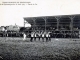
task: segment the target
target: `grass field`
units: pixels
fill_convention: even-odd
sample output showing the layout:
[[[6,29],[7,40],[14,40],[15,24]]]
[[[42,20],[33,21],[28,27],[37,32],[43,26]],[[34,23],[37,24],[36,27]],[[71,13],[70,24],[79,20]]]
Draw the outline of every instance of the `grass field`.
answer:
[[[51,41],[48,42],[44,41],[45,42],[41,41],[38,41],[38,38],[36,41],[30,42],[30,40],[28,37],[24,42],[22,38],[12,38],[4,37],[0,37],[0,59],[5,60],[80,60],[80,40],[78,39],[53,39],[52,37]]]

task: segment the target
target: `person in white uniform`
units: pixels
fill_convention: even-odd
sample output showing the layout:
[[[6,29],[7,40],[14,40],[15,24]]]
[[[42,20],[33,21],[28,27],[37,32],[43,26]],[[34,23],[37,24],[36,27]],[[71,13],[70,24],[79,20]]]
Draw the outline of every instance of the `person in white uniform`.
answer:
[[[47,32],[46,35],[46,41],[48,41],[49,34]]]
[[[23,40],[26,40],[26,35],[27,34],[23,33]]]
[[[34,35],[34,39],[36,42],[37,35],[35,31]]]
[[[30,42],[31,40],[31,43],[34,37],[34,33],[32,31],[31,36]]]
[[[39,42],[40,40],[41,34],[39,32],[38,34]]]
[[[42,39],[44,42],[44,33],[42,33]]]
[[[51,41],[51,34],[49,33],[48,32],[49,36],[48,34],[49,41]]]

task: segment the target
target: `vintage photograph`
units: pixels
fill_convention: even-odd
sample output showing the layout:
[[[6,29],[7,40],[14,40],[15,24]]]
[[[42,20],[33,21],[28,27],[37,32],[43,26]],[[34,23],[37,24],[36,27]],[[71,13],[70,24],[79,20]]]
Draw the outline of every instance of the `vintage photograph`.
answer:
[[[1,0],[0,3],[0,60],[80,60],[80,1],[78,0],[11,0]]]

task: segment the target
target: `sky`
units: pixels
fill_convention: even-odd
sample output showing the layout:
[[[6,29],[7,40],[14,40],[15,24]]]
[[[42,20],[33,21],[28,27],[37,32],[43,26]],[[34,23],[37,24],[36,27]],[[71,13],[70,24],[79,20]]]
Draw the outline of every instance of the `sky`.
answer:
[[[48,16],[63,15],[67,15],[76,14],[80,14],[80,0],[0,0],[0,4],[2,4],[2,2],[30,2],[32,4],[37,4],[35,5],[0,5],[0,26],[15,25],[15,24],[21,26],[25,25],[24,24],[24,19],[22,18],[27,17],[31,17],[44,16]]]

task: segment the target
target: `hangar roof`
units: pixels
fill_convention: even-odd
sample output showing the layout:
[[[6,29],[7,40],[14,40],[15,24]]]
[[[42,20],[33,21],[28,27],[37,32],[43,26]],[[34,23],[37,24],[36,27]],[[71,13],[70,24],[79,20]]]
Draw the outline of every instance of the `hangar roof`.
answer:
[[[80,23],[80,14],[76,14],[72,15],[64,15],[52,16],[45,16],[33,17],[24,17],[24,20],[31,24],[32,25],[36,24],[37,25],[45,25],[45,21],[46,21],[46,25],[54,25],[58,22],[56,21],[59,20],[59,23],[63,23],[66,24],[71,22],[72,19],[73,21],[73,23],[77,25],[78,24]]]

